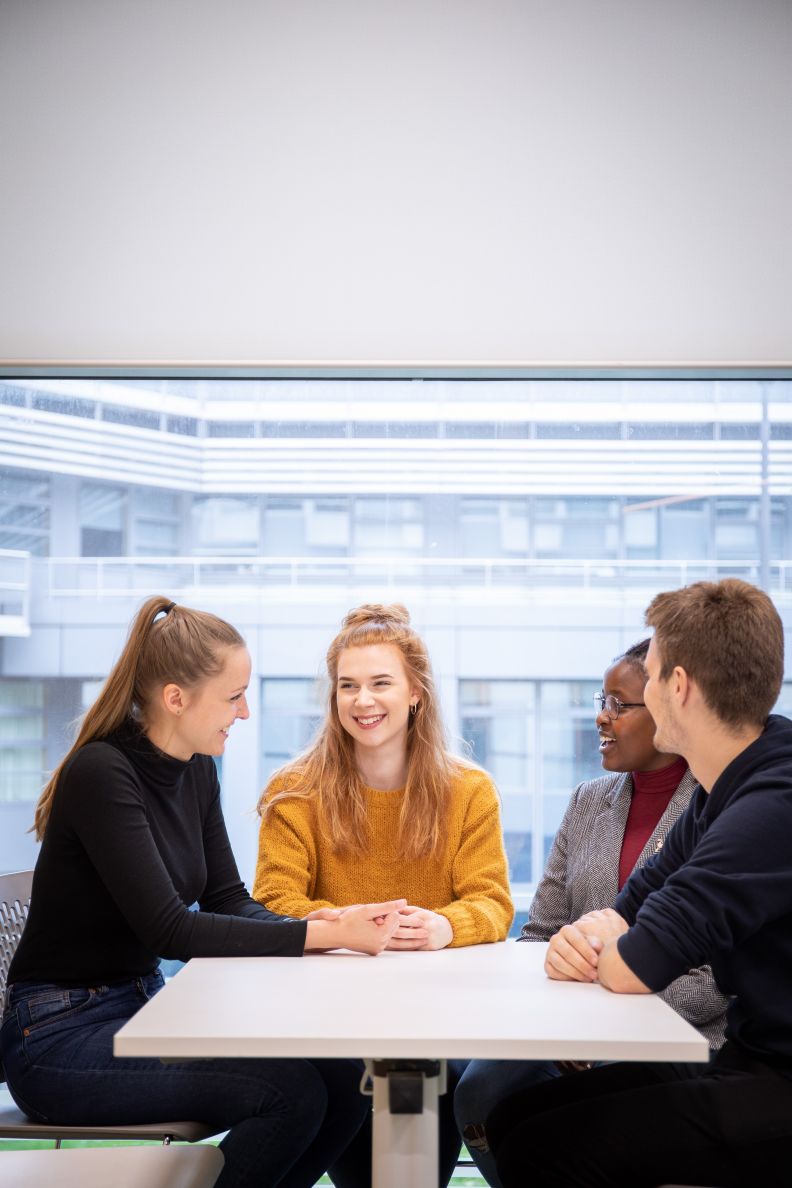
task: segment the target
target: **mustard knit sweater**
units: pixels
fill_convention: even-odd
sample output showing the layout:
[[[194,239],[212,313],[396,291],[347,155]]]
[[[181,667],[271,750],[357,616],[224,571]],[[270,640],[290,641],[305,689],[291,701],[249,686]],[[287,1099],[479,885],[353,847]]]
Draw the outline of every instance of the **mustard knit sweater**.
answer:
[[[454,933],[450,948],[504,940],[513,917],[497,792],[489,775],[479,770],[460,767],[449,802],[444,848],[433,856],[406,861],[396,849],[402,792],[367,789],[370,845],[365,855],[338,855],[318,820],[316,799],[283,799],[262,820],[253,897],[276,913],[301,917],[316,909],[405,898],[411,905],[433,910],[449,919]],[[267,797],[287,787],[287,783],[275,780],[267,787]]]

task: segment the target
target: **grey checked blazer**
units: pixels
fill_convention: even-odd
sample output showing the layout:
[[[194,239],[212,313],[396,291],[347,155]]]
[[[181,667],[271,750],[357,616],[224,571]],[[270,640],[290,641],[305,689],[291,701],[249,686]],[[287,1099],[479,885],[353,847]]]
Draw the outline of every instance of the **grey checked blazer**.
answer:
[[[632,795],[632,780],[629,773],[607,775],[582,783],[575,789],[555,838],[520,938],[527,941],[546,941],[565,924],[570,923],[589,911],[613,905],[617,895],[619,858]],[[676,979],[661,993],[661,997],[706,1037],[712,1049],[723,1043],[726,1010],[730,1000],[718,991],[709,966],[701,966]],[[698,784],[688,769],[660,820],[637,860],[636,868],[642,866],[661,846],[672,826],[685,809]]]

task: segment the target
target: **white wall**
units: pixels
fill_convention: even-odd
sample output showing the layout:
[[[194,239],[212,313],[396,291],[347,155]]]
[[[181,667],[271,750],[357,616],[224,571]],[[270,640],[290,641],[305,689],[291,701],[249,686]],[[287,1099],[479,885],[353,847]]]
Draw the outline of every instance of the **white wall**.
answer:
[[[790,108],[792,104],[792,4],[784,0],[218,0],[3,0],[0,10],[0,262],[0,364],[18,361],[295,361],[547,363],[766,364],[792,362],[787,278],[792,274]]]

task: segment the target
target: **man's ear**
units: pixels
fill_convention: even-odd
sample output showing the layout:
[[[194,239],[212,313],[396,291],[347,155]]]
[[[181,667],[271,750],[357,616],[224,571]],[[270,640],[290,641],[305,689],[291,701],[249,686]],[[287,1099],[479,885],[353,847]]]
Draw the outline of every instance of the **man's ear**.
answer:
[[[161,696],[162,704],[166,711],[177,716],[181,715],[185,707],[184,690],[175,683],[171,683],[164,686]]]
[[[685,669],[679,666],[674,668],[672,676],[672,688],[674,696],[680,705],[684,705],[689,701],[693,688],[691,680]]]

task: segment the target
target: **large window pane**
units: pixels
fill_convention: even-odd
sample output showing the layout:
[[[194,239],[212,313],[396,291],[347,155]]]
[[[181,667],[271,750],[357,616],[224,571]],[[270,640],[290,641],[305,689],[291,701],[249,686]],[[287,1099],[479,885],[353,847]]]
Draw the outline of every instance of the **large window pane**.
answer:
[[[128,378],[0,379],[0,680],[41,687],[42,705],[19,705],[0,721],[5,797],[0,833],[21,837],[29,822],[31,801],[67,746],[79,709],[79,687],[106,672],[120,649],[127,623],[144,597],[159,591],[227,617],[243,631],[252,654],[252,722],[236,726],[222,765],[224,802],[242,851],[256,832],[249,812],[265,775],[305,745],[322,713],[314,685],[328,643],[348,608],[364,601],[405,603],[430,645],[452,737],[465,738],[499,782],[515,890],[525,905],[573,786],[600,771],[590,698],[609,659],[642,635],[642,612],[656,591],[734,573],[765,585],[792,628],[792,382],[787,380],[487,379],[220,379]],[[792,709],[786,685],[780,708]]]

